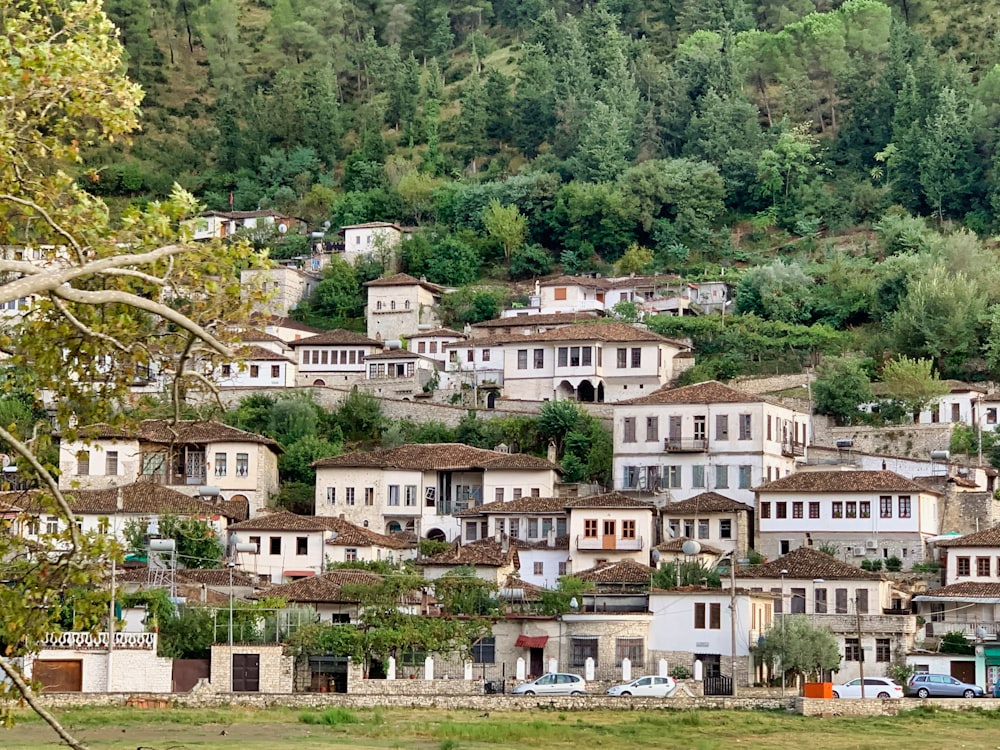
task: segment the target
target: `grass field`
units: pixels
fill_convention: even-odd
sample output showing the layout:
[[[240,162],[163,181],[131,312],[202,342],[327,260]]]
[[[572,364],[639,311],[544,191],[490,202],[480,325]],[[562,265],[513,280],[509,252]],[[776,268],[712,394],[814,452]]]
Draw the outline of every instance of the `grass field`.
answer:
[[[735,746],[765,750],[812,748],[827,750],[878,750],[917,744],[925,748],[1000,749],[1000,712],[973,711],[965,712],[919,709],[894,718],[806,718],[781,712],[685,711],[556,712],[546,711],[480,714],[476,712],[408,709],[351,710],[334,707],[323,710],[200,710],[82,709],[59,712],[60,719],[94,750],[312,750],[322,748],[370,750],[401,748],[419,750],[475,750],[489,747],[501,750],[612,748],[676,748],[680,750],[731,750]],[[22,713],[13,729],[0,731],[0,748],[7,750],[48,750],[60,746],[53,733],[32,715]]]

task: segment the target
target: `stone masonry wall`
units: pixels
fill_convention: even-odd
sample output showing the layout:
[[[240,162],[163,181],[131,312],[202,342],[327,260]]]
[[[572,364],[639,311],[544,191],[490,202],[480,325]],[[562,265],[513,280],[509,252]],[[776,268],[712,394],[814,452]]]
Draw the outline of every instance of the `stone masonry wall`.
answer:
[[[919,424],[893,425],[880,428],[861,425],[841,427],[835,426],[832,420],[822,415],[813,415],[814,444],[835,449],[837,440],[846,439],[853,440],[853,451],[860,453],[872,453],[917,458],[927,460],[932,450],[949,450],[952,424]]]
[[[236,644],[231,648],[227,645],[214,645],[211,650],[210,674],[213,687],[217,690],[223,690],[232,685],[231,676],[232,654],[259,654],[259,685],[260,693],[290,693],[293,687],[295,663],[294,657],[284,655],[282,645],[271,646],[256,644]]]

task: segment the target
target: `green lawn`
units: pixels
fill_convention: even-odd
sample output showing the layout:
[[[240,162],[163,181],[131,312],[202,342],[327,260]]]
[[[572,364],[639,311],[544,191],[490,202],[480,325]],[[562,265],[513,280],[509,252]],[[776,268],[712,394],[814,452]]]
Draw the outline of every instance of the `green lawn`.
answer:
[[[267,750],[336,748],[436,750],[602,748],[667,748],[681,750],[731,750],[737,745],[758,750],[816,748],[826,750],[880,750],[914,744],[929,748],[1000,748],[1000,712],[913,711],[897,718],[820,719],[775,712],[693,711],[492,712],[486,717],[477,712],[385,708],[355,711],[333,707],[322,711],[266,710],[197,710],[83,709],[60,712],[60,719],[94,750]],[[40,750],[60,747],[53,733],[35,717],[22,713],[13,729],[0,731],[0,748],[11,750]]]

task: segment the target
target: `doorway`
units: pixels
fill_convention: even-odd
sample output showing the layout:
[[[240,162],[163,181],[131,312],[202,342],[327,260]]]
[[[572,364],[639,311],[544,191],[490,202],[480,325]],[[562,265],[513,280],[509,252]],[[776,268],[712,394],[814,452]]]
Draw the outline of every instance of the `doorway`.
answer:
[[[543,656],[544,648],[529,648],[529,674],[533,676],[539,676],[545,673],[544,660]]]

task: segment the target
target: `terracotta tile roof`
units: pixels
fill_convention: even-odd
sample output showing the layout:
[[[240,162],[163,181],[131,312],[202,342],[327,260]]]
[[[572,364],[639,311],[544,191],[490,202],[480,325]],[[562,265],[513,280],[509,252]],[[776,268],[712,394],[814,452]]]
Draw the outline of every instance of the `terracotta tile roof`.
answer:
[[[551,279],[539,282],[539,287],[564,286],[578,286],[597,289],[607,289],[611,287],[611,284],[607,278],[600,277],[569,275],[562,275]]]
[[[523,581],[515,574],[510,574],[500,587],[499,596],[509,601],[515,602],[519,601],[532,602],[537,602],[541,601],[541,595],[544,590],[543,588],[532,583]],[[523,592],[519,597],[514,597],[513,592]]]
[[[284,510],[277,513],[267,513],[233,525],[229,527],[229,531],[327,531],[331,528],[327,522],[334,519],[330,519],[319,516],[302,516]]]
[[[919,476],[913,476],[912,480],[920,484],[933,489],[946,489],[947,485],[950,484],[968,489],[976,489],[980,486],[974,481],[964,477],[949,475],[923,475]]]
[[[766,400],[756,395],[736,390],[717,381],[708,381],[678,388],[673,388],[666,386],[648,395],[637,398],[619,402],[619,405],[632,404],[703,404],[726,403],[762,403]]]
[[[630,560],[621,560],[597,565],[592,568],[572,574],[575,577],[598,584],[642,584],[649,585],[651,577],[655,571],[649,566]]]
[[[674,553],[682,553],[684,543],[690,540],[688,537],[679,537],[662,543],[656,546],[655,549],[661,552]],[[723,554],[722,550],[707,544],[703,542],[699,542],[702,554],[719,555]]]
[[[467,565],[493,567],[503,567],[509,565],[519,568],[519,562],[515,545],[508,545],[506,552],[501,544],[492,538],[488,538],[468,543],[464,545],[455,543],[447,550],[436,555],[419,559],[416,564],[422,566],[454,566]]]
[[[334,329],[294,341],[288,342],[288,346],[295,348],[303,346],[333,346],[338,345],[372,347],[382,348],[382,343],[366,337],[358,333],[341,329]]]
[[[297,330],[309,333],[321,333],[323,329],[308,325],[285,316],[266,316],[263,320],[264,324],[275,327],[286,328]]]
[[[424,355],[404,349],[387,349],[380,352],[366,355],[366,361],[375,360],[388,360],[392,359],[405,360],[424,360],[435,361]]]
[[[248,361],[252,360],[261,361],[276,361],[293,362],[295,361],[282,354],[258,345],[241,346],[235,351],[239,359]]]
[[[142,440],[168,444],[177,443],[249,442],[267,445],[277,451],[281,450],[277,442],[265,436],[252,433],[214,421],[182,421],[173,424],[167,420],[143,420],[135,434]]]
[[[982,582],[964,581],[940,588],[926,591],[915,598],[919,601],[919,596],[953,598],[957,600],[970,599],[1000,599],[1000,583],[994,582]]]
[[[464,333],[448,328],[439,328],[432,330],[419,332],[409,335],[408,338],[411,339],[437,337],[449,337],[466,338]]]
[[[542,470],[561,471],[560,467],[546,460],[525,454],[497,452],[456,443],[441,443],[437,444],[408,444],[395,448],[363,452],[359,451],[319,460],[312,465],[317,468],[336,467],[374,467],[419,470],[449,470],[478,468],[501,470],[505,469]]]
[[[342,226],[341,229],[353,229],[376,228],[393,228],[400,229],[401,227],[395,222],[374,221],[372,222],[360,223],[358,224]]]
[[[240,340],[248,343],[265,341],[270,342],[276,342],[284,344],[284,341],[279,337],[256,328],[248,328],[235,331]]]
[[[748,512],[751,508],[746,504],[715,492],[709,491],[684,500],[665,504],[661,510],[662,514],[667,516],[717,512],[727,513],[738,512]]]
[[[180,515],[223,516],[230,518],[229,514],[233,509],[218,503],[214,503],[184,494],[168,487],[151,482],[141,481],[121,487],[122,508],[118,510],[118,489],[112,488],[93,490],[65,490],[64,495],[74,513],[110,515],[119,512],[130,514],[158,514],[171,513]],[[32,490],[23,492],[4,493],[3,500],[17,506],[28,512],[37,512],[48,507],[39,491]]]
[[[1000,525],[977,532],[936,542],[935,546],[942,547],[1000,547]]]
[[[892,471],[885,470],[855,471],[806,471],[794,473],[765,484],[755,489],[759,492],[905,492],[940,494]]]
[[[576,322],[597,320],[601,317],[597,312],[586,312],[556,313],[516,316],[494,319],[473,324],[473,328],[487,329],[492,328],[513,328],[531,326],[566,325],[570,325]]]
[[[565,515],[567,498],[555,497],[535,497],[523,496],[511,500],[486,503],[455,514],[459,517],[464,517],[497,514],[545,514],[549,515],[558,514]]]
[[[328,529],[337,533],[337,537],[326,541],[326,545],[337,546],[348,546],[352,547],[373,546],[394,549],[414,549],[417,543],[415,538],[406,538],[401,535],[385,535],[336,517],[327,517],[323,519],[326,523]]]
[[[527,342],[566,341],[634,342],[671,342],[671,340],[647,330],[622,322],[584,322],[562,327],[548,329],[542,332],[528,334],[523,338]]]
[[[822,578],[828,580],[881,580],[880,574],[867,571],[809,547],[800,547],[787,554],[772,561],[757,565],[748,566],[737,570],[735,574],[736,578],[763,578],[781,580],[781,570],[788,570],[784,579],[811,579]]]
[[[435,293],[439,293],[444,291],[444,287],[427,281],[426,279],[419,279],[405,273],[398,273],[396,274],[366,282],[365,287],[406,286],[417,285]]]
[[[358,603],[356,596],[342,594],[341,589],[346,586],[378,584],[383,578],[380,574],[362,570],[342,569],[304,578],[284,584],[275,585],[257,594],[255,598],[268,598],[275,597],[284,599],[290,603]]]
[[[230,571],[227,567],[218,569],[180,569],[176,571],[176,582],[221,587],[228,587],[230,583]],[[147,567],[138,567],[116,570],[115,580],[122,583],[147,583],[151,580],[150,571]],[[232,569],[232,582],[235,587],[255,587],[256,579],[251,575],[238,569]]]
[[[635,499],[618,492],[611,492],[602,494],[573,498],[566,498],[565,503],[566,507],[571,509],[578,508],[584,509],[593,508],[641,509],[655,511],[656,507],[654,503],[647,501]]]

